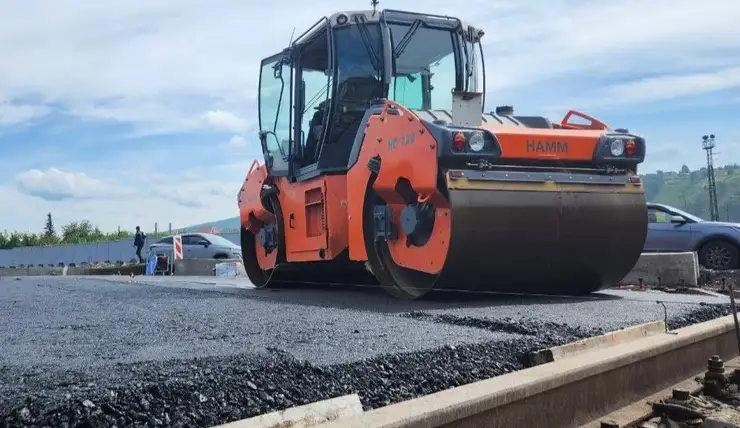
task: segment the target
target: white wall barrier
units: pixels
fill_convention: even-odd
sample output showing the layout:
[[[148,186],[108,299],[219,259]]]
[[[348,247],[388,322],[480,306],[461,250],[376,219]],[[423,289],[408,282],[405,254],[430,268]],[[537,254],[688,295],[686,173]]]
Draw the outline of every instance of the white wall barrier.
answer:
[[[47,266],[62,263],[66,265],[73,263],[79,265],[84,262],[91,263],[109,261],[113,263],[120,261],[126,262],[136,257],[133,237],[128,239],[90,244],[62,245],[39,247],[24,247],[5,250],[0,250],[0,267],[39,265]],[[238,245],[241,243],[239,233],[229,233],[221,235]],[[147,237],[141,254],[145,254],[148,246],[162,238]]]

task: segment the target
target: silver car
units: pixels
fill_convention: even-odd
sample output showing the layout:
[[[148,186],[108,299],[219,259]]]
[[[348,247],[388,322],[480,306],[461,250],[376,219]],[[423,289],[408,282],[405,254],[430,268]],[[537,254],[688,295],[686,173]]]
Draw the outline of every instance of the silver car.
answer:
[[[647,203],[648,231],[644,247],[644,252],[680,252],[697,251],[700,264],[706,268],[719,270],[738,269],[740,260],[740,224],[734,223],[707,221],[669,205],[654,203]]]
[[[212,258],[216,259],[241,258],[241,247],[235,244],[227,239],[217,235],[208,233],[187,233],[181,235],[182,239],[183,258],[187,259],[198,258]],[[173,236],[169,236],[161,239],[148,247],[148,255],[157,254],[165,254],[173,258]]]

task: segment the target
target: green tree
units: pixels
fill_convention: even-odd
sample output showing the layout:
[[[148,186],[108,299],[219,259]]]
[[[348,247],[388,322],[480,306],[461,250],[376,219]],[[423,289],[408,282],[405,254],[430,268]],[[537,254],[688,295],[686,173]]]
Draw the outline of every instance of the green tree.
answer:
[[[58,243],[58,237],[57,237],[51,213],[47,213],[47,216],[43,234],[41,237],[42,245],[53,245]]]
[[[8,248],[13,248],[20,247],[22,242],[22,236],[18,232],[12,231],[14,232],[11,232],[7,239],[7,242]]]
[[[101,233],[98,228],[93,226],[88,220],[82,220],[81,222],[73,221],[67,224],[62,227],[62,243],[69,244],[85,243],[90,242],[92,237]]]
[[[55,230],[53,222],[51,213],[47,213],[46,223],[45,224],[44,230],[44,234],[47,238],[48,237],[55,235]]]
[[[687,165],[683,164],[680,171],[681,174],[689,174],[691,172]]]

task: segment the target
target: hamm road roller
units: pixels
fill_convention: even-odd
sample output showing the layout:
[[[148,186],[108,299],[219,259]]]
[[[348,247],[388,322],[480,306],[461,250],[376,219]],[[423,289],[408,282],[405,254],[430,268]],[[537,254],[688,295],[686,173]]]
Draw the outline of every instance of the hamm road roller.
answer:
[[[516,115],[511,105],[484,111],[486,80],[481,30],[453,17],[403,11],[374,10],[339,12],[323,18],[278,53],[263,60],[259,77],[259,135],[265,163],[254,161],[238,194],[243,260],[249,278],[257,288],[289,283],[343,283],[381,286],[397,298],[416,299],[433,290],[451,290],[582,295],[615,285],[637,263],[647,232],[646,200],[637,169],[645,156],[645,139],[624,129],[614,129],[584,113],[570,110],[559,124],[542,117]]]

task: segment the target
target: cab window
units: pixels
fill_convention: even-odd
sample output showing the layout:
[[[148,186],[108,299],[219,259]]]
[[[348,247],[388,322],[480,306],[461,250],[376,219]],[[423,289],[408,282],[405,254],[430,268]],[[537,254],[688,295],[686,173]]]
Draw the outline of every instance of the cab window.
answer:
[[[266,157],[270,158],[272,163],[271,169],[273,173],[288,170],[291,128],[291,92],[292,66],[281,62],[281,54],[263,61],[260,76],[259,115],[260,129],[268,132],[266,139]]]
[[[325,120],[329,109],[329,89],[331,85],[331,79],[327,33],[325,29],[321,30],[301,47],[300,53],[299,75],[296,80],[302,85],[304,95],[299,106],[301,128],[298,147],[301,160],[301,166],[307,166],[317,161],[317,155],[324,129]]]
[[[452,91],[456,85],[456,67],[452,32],[445,29],[418,27],[414,32],[411,25],[391,24],[389,26],[395,58],[389,97],[408,108],[415,109],[437,109],[452,110]]]

